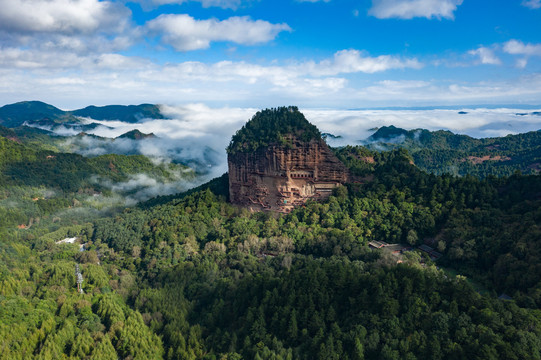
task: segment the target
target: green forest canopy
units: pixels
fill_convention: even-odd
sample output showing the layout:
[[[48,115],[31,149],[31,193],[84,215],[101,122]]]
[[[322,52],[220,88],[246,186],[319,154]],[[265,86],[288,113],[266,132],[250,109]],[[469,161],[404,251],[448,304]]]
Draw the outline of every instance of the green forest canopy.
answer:
[[[368,179],[363,183],[339,187],[325,202],[310,202],[289,214],[251,213],[227,203],[227,175],[188,193],[159,198],[90,223],[80,216],[67,225],[53,220],[60,208],[48,209],[46,198],[34,202],[41,210],[41,222],[28,229],[16,229],[13,222],[0,228],[0,359],[36,358],[145,359],[416,359],[539,359],[541,355],[541,177],[517,174],[500,178],[427,174],[411,163],[412,157],[406,150],[374,152],[362,147],[347,147],[337,150],[338,156],[354,174]],[[55,189],[78,189],[49,168],[72,173],[74,184],[91,171],[121,178],[138,170],[159,171],[139,157],[105,156],[89,160],[72,154],[57,154],[32,149],[3,138],[0,145],[3,188],[0,201],[9,201],[8,196],[27,196],[25,185],[35,180],[22,175],[26,166],[38,181],[43,174]],[[366,247],[370,240],[406,243],[416,246],[428,240],[443,255],[438,264],[466,276],[485,289],[480,294],[465,277],[440,270],[417,250],[404,254],[400,265],[396,256]],[[84,278],[84,294],[77,293],[75,268],[78,263]],[[54,244],[65,237],[77,237],[85,246],[82,252],[77,244]],[[14,209],[5,205],[0,218],[8,219]],[[505,291],[513,300],[502,301],[496,297]]]
[[[308,141],[321,138],[321,134],[318,129],[307,120],[297,107],[293,106],[261,110],[257,112],[233,137],[227,149],[228,154],[233,154],[237,152],[246,152],[253,151],[271,144],[280,144],[285,145],[287,142],[286,135],[295,135],[303,141]]]

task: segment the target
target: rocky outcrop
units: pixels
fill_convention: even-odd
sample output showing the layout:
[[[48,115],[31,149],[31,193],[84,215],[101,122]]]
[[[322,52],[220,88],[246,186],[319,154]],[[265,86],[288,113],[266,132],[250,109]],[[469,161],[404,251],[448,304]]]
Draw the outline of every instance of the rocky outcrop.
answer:
[[[244,206],[254,211],[265,210],[288,212],[295,207],[303,204],[309,199],[322,199],[327,197],[332,193],[332,189],[348,181],[349,173],[346,167],[340,162],[321,138],[303,141],[294,135],[287,135],[285,140],[280,143],[272,143],[267,146],[259,148],[252,152],[235,152],[228,155],[230,199],[232,203]]]

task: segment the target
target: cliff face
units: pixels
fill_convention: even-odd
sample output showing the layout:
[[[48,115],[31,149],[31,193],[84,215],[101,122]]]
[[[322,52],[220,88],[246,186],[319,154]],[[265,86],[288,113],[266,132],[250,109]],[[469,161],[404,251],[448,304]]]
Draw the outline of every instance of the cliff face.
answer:
[[[296,206],[301,205],[311,198],[318,199],[326,198],[332,193],[332,189],[348,181],[349,174],[347,169],[334,155],[322,139],[313,139],[309,141],[302,141],[294,135],[288,135],[286,145],[274,144],[260,148],[252,152],[238,152],[228,155],[230,199],[232,203],[247,207],[254,211],[265,210],[288,212]]]

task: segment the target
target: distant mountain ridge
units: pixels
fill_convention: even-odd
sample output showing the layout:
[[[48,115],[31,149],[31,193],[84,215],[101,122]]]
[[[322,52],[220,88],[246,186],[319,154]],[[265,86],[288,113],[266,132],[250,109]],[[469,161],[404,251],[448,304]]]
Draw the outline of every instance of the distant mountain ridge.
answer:
[[[129,105],[88,106],[84,108],[71,111],[65,111],[40,101],[25,101],[7,105],[0,107],[0,125],[11,128],[20,126],[26,123],[44,126],[52,126],[60,124],[68,124],[70,123],[77,124],[81,123],[78,117],[88,117],[97,120],[117,120],[130,123],[136,123],[145,118],[164,119],[164,115],[160,111],[159,106],[151,104]]]
[[[148,134],[143,133],[137,129],[136,129],[129,131],[117,137],[116,139],[123,139],[125,138],[134,140],[138,140],[150,138],[156,138],[157,136],[152,133]]]
[[[445,130],[432,131],[421,129],[407,130],[391,126],[381,127],[362,144],[370,150],[390,150],[398,148],[407,149],[411,154],[416,165],[425,171],[437,174],[449,173],[455,175],[463,176],[467,174],[478,176],[483,178],[489,175],[508,176],[518,170],[526,174],[538,174],[541,170],[541,130],[502,137],[477,139],[466,135],[458,135]]]
[[[53,106],[39,101],[25,101],[7,105],[0,108],[0,124],[6,127],[15,127],[23,125],[26,122],[49,121],[47,122],[61,123],[73,121],[77,121],[77,119],[68,112],[64,111]]]
[[[96,120],[118,120],[124,122],[135,123],[145,118],[162,119],[166,118],[161,113],[159,108],[157,105],[149,104],[141,104],[139,105],[130,105],[126,106],[120,105],[111,105],[99,107],[95,106],[89,106],[72,112],[72,114],[76,116],[89,117]]]

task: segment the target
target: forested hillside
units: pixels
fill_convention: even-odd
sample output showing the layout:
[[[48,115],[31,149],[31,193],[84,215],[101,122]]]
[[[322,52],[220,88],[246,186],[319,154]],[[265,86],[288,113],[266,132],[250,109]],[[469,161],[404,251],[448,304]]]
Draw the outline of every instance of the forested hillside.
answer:
[[[44,220],[51,222],[55,219],[63,219],[57,213],[63,210],[80,209],[78,218],[85,212],[88,216],[88,211],[113,206],[124,206],[126,200],[120,197],[133,196],[146,197],[137,192],[147,187],[183,181],[188,183],[197,177],[194,171],[180,164],[154,164],[148,158],[141,155],[121,155],[111,154],[88,158],[81,155],[48,150],[55,147],[46,142],[41,144],[40,137],[50,138],[40,132],[24,132],[28,137],[21,141],[20,133],[6,129],[4,133],[6,137],[0,136],[0,233],[14,226],[29,227],[35,223]]]
[[[7,127],[17,127],[22,125],[26,122],[44,124],[50,125],[72,123],[76,124],[80,122],[79,117],[89,117],[98,120],[117,120],[131,123],[135,123],[145,118],[162,119],[164,118],[157,105],[147,104],[123,106],[124,105],[96,106],[89,106],[81,109],[70,111],[65,111],[48,104],[38,101],[25,101],[7,105],[0,107],[0,125]]]
[[[227,149],[228,153],[233,154],[237,152],[250,152],[274,143],[282,145],[287,145],[287,135],[291,134],[297,136],[304,141],[308,141],[312,139],[320,139],[321,135],[318,129],[307,120],[297,107],[293,106],[281,107],[274,109],[266,109],[258,112],[240,129],[233,136],[231,141]]]
[[[139,203],[158,187],[192,180],[197,174],[180,164],[156,163],[141,155],[105,155],[90,157],[60,151],[63,147],[50,133],[25,127],[0,128],[0,347],[0,359],[57,358],[131,359],[541,359],[541,176],[515,172],[538,162],[539,132],[494,139],[474,139],[445,132],[409,131],[390,127],[377,130],[368,147],[345,147],[333,150],[353,175],[350,184],[336,188],[326,201],[311,201],[287,214],[267,212],[254,213],[228,203],[228,174],[182,194],[163,196]],[[322,136],[295,107],[258,112],[252,120],[257,126],[245,126],[234,136],[228,152],[249,151],[273,142],[287,144],[288,131],[307,141]],[[135,130],[118,138],[100,141],[137,141],[148,136]],[[270,113],[283,125],[283,133],[264,126]]]
[[[9,231],[1,251],[5,266],[1,272],[2,345],[11,351],[2,355],[9,359],[24,354],[55,358],[63,353],[69,356],[211,359],[357,359],[538,358],[540,354],[541,304],[539,254],[541,211],[541,182],[538,176],[479,179],[429,175],[416,169],[406,151],[372,152],[362,148],[345,148],[337,153],[361,180],[340,189],[325,203],[313,202],[288,214],[250,213],[226,203],[227,180],[225,176],[184,196],[164,197],[90,224],[59,228],[56,232],[40,234],[37,229]],[[444,254],[437,263],[467,276],[455,276],[437,269],[426,255],[415,250],[398,256],[366,246],[372,240],[407,243],[415,247],[427,241]],[[77,294],[74,267],[80,263],[85,295]],[[67,236],[75,236],[85,245],[82,253],[76,245],[53,243]],[[502,291],[514,298],[509,302],[496,298]]]
[[[508,135],[504,137],[476,139],[465,135],[459,135],[443,130],[432,132],[424,129],[406,130],[391,126],[380,128],[366,140],[366,147],[373,150],[390,150],[398,148],[407,149],[411,154],[416,165],[425,171],[439,175],[444,173],[461,176],[470,175],[484,178],[490,175],[501,176],[510,176],[516,171],[520,171],[525,174],[538,174],[541,170],[541,131],[536,131],[514,135]]]

